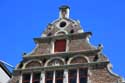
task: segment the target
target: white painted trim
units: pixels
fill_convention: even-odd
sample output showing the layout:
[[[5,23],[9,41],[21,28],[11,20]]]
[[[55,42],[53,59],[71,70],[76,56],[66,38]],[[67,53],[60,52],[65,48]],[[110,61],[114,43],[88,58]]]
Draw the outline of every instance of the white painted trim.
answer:
[[[77,68],[77,80],[76,78],[77,82],[78,83],[79,83],[79,68]]]
[[[116,77],[119,77],[120,79],[120,76],[112,71],[111,68],[112,68],[112,64],[110,62],[107,66],[107,69],[110,74]]]
[[[33,77],[33,71],[30,75],[30,83],[32,83]]]
[[[56,76],[55,78],[56,74],[55,76],[56,72],[54,70],[53,72],[53,83],[55,83],[55,82]]]
[[[46,67],[47,67],[48,63],[53,60],[56,59],[60,60],[64,63],[62,64],[65,64],[65,60],[63,58],[59,57],[54,57],[46,61],[45,65],[43,66]]]
[[[45,71],[42,71],[41,73],[41,77],[42,81],[41,79],[40,83],[45,83]]]
[[[23,81],[22,76],[22,72],[19,80],[19,83],[22,83],[22,79]]]
[[[68,83],[68,69],[64,69],[64,74],[63,83]]]
[[[74,56],[69,59],[67,63],[68,64],[70,64],[72,60],[78,57],[82,57],[87,60],[88,64],[90,62],[88,57],[81,55],[76,55],[78,56]]]
[[[66,34],[67,34],[69,33],[65,30],[60,30],[56,32],[55,35],[56,36],[59,34],[57,33],[64,32]]]
[[[68,27],[68,26],[70,23],[70,22],[66,20],[68,19],[61,18],[63,19],[59,20],[59,22],[55,23],[55,25],[58,29],[63,30]],[[64,27],[60,27],[60,23],[62,22],[66,22],[66,26]]]

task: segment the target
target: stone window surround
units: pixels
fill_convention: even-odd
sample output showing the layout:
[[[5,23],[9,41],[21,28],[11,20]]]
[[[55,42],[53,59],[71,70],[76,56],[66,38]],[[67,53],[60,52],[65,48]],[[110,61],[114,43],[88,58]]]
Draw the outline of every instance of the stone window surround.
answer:
[[[66,53],[69,49],[68,44],[69,46],[69,40],[66,38],[61,37],[61,38],[52,39],[51,43],[51,47],[50,52],[53,53],[57,53],[59,52],[54,52],[54,46],[56,45],[54,45],[56,40],[63,39],[67,40],[66,41],[66,51],[65,51]],[[61,30],[56,33],[55,34],[56,37],[58,34],[58,33],[63,32],[66,34],[68,34],[68,32],[64,30]],[[59,53],[61,53],[60,51]]]
[[[41,73],[40,78],[40,83],[45,83],[45,71],[40,71],[42,72],[38,71],[34,72],[28,71],[30,72],[22,72],[21,75],[19,82],[20,83],[22,83],[23,74],[27,73],[31,73],[30,76],[31,74],[30,79],[30,83],[32,83],[33,77],[33,73],[41,72],[39,73]],[[68,83],[69,79],[68,78],[68,69],[64,69],[63,83]],[[76,83],[79,83],[79,69],[81,68],[75,68],[77,71],[77,79]],[[55,71],[57,70],[52,70],[53,72],[53,83],[55,83]],[[91,83],[88,75],[87,78],[87,83]],[[88,68],[88,73],[86,74],[90,75],[90,72]],[[73,67],[73,69],[74,69],[74,68]]]

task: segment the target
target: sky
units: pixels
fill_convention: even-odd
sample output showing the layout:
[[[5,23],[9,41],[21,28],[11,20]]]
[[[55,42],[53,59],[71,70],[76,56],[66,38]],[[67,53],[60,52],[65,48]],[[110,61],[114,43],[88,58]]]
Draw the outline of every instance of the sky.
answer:
[[[66,5],[70,6],[71,10],[70,11],[70,16],[72,19],[79,20],[84,31],[91,31],[93,34],[90,40],[91,44],[96,46],[99,44],[103,44],[104,47],[103,52],[109,59],[111,63],[113,66],[113,72],[114,72],[123,77],[125,77],[125,53],[124,55],[125,49],[125,0],[0,0],[0,60],[3,60],[12,65],[15,66],[22,60],[22,55],[24,52],[28,53],[32,51],[35,46],[33,39],[34,38],[40,37],[42,32],[45,30],[47,25],[59,17],[59,12],[58,8],[62,5]]]

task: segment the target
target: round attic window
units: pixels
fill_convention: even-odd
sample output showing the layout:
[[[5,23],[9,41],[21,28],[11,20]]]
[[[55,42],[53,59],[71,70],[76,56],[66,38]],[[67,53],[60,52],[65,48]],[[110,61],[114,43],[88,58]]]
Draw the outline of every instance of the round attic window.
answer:
[[[62,28],[66,26],[66,22],[64,21],[60,23],[60,27]]]

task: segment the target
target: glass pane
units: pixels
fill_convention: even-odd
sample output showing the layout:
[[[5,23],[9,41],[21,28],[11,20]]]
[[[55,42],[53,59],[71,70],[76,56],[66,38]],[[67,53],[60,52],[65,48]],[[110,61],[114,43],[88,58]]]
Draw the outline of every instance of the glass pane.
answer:
[[[48,71],[47,70],[46,75],[47,80],[49,78],[53,78],[53,72],[52,71]]]
[[[36,83],[40,83],[40,73],[33,73],[33,81],[31,82]]]
[[[79,75],[80,83],[87,83],[87,69],[80,69],[79,71]]]
[[[40,81],[35,81],[32,83],[40,83]]]
[[[63,83],[63,72],[65,71],[61,70],[57,70],[59,71],[56,71],[56,82],[54,83]]]
[[[56,78],[63,78],[63,71],[59,70],[60,71],[56,71]]]
[[[76,77],[77,75],[77,70],[73,69],[74,70],[69,70],[69,76],[72,77]]]
[[[69,83],[76,83],[76,78],[70,78]]]
[[[45,75],[46,82],[44,83],[53,83],[53,71],[47,71]]]
[[[46,80],[46,83],[53,83],[53,81],[51,80]]]
[[[87,77],[87,69],[80,69],[79,72],[80,77]]]
[[[30,74],[23,74],[23,83],[30,83]]]
[[[77,75],[77,70],[75,69],[71,69],[73,70],[69,70],[69,83],[76,83]]]
[[[80,83],[87,83],[87,78],[80,78]]]
[[[63,83],[63,79],[59,79],[61,80],[56,80],[56,83]]]

